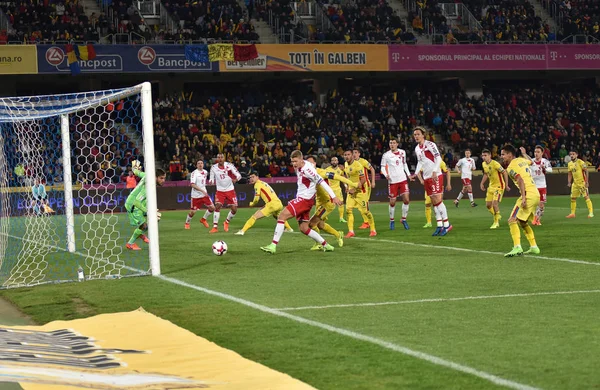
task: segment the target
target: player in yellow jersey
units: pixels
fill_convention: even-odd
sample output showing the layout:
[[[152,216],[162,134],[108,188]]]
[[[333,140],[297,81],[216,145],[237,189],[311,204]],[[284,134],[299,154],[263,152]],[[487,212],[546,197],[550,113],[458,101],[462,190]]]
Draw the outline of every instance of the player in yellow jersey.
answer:
[[[565,218],[575,218],[576,206],[576,199],[581,196],[584,197],[588,210],[588,218],[594,218],[592,201],[589,197],[589,179],[586,162],[578,158],[578,153],[572,149],[569,153],[571,160],[568,164],[568,186],[571,187],[571,213]]]
[[[371,163],[365,159],[361,157],[361,153],[359,148],[353,148],[352,153],[353,159],[362,165],[364,169],[365,179],[365,186],[367,195],[367,199],[370,200],[372,188],[375,188],[375,170]],[[358,229],[369,229],[369,222],[367,219],[365,214],[363,214],[363,224]]]
[[[336,174],[340,176],[344,176],[344,170],[339,166],[338,157],[332,157],[330,161],[331,165],[325,169],[326,172]],[[329,184],[332,189],[336,195],[340,199],[344,199],[341,186],[339,181],[330,179]],[[339,223],[344,223],[348,222],[344,219],[344,205],[338,206],[339,216]]]
[[[358,161],[354,160],[352,151],[348,150],[344,152],[344,157],[347,163],[345,170],[345,174],[353,183],[357,184],[357,189],[347,188],[346,207],[347,222],[349,230],[345,238],[355,237],[354,228],[354,220],[353,209],[357,208],[363,217],[369,223],[370,231],[370,236],[377,236],[373,214],[369,211],[369,200],[368,189],[365,184],[366,180],[363,166]]]
[[[264,201],[265,205],[259,210],[254,213],[246,222],[242,229],[234,234],[238,235],[242,235],[254,225],[257,220],[265,217],[272,216],[277,220],[279,214],[283,209],[283,204],[273,189],[270,185],[260,180],[257,172],[254,171],[249,174],[249,183],[254,185],[255,195],[253,201],[248,205],[251,207],[255,206],[261,198]],[[294,232],[286,220],[285,225],[285,232]]]
[[[503,197],[504,191],[510,191],[510,187],[508,185],[508,172],[503,168],[499,162],[492,160],[491,153],[487,148],[482,151],[482,160],[483,176],[480,185],[480,189],[486,192],[486,206],[488,210],[493,217],[493,223],[489,229],[498,229],[501,217],[499,206]],[[489,184],[486,191],[485,184],[489,179]]]
[[[508,175],[519,189],[521,195],[516,202],[510,217],[508,221],[513,242],[513,249],[504,256],[509,257],[519,256],[524,254],[539,254],[540,250],[537,246],[534,234],[532,227],[528,223],[529,219],[533,219],[535,212],[540,201],[540,196],[530,172],[531,161],[527,159],[516,156],[516,149],[511,145],[505,145],[501,151],[501,157],[508,166],[507,169]],[[529,251],[523,252],[521,245],[521,237],[519,226],[520,225],[530,245]]]
[[[438,180],[442,189],[444,186],[444,174],[446,177],[446,191],[452,191],[451,180],[451,171],[449,171],[446,164],[442,159],[440,165],[441,174],[438,175]],[[430,196],[425,191],[425,211],[426,223],[422,228],[428,228],[432,227],[432,221],[431,217],[432,213],[432,202]],[[421,183],[424,184],[424,180],[422,176],[422,170],[417,173],[417,177]]]
[[[316,200],[316,210],[309,222],[309,227],[314,230],[321,229],[328,233],[332,234],[337,239],[339,247],[343,246],[343,231],[338,231],[326,223],[328,215],[334,210],[336,205],[332,202],[330,197],[324,189],[319,186],[317,189]],[[316,168],[317,174],[322,178],[326,180],[328,184],[335,180],[338,184],[341,182],[354,188],[356,188],[356,184],[344,177],[336,173],[325,170],[326,169]],[[309,156],[305,159],[316,166],[316,160],[314,156]],[[322,246],[317,243],[310,250],[322,250]]]

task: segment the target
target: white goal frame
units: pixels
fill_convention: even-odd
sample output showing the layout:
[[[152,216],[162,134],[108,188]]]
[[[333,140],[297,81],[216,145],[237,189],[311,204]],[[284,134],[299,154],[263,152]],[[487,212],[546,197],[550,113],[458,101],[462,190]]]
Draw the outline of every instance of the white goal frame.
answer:
[[[132,87],[111,91],[93,91],[77,93],[66,95],[57,95],[60,99],[64,96],[64,100],[55,100],[50,103],[42,101],[37,108],[35,102],[27,102],[25,97],[12,98],[11,106],[18,115],[14,115],[11,109],[5,105],[0,108],[0,123],[17,123],[21,121],[49,118],[59,118],[62,146],[63,181],[64,185],[64,201],[67,239],[66,244],[66,251],[75,254],[86,257],[86,253],[77,252],[74,210],[71,151],[70,117],[80,111],[91,108],[108,105],[110,103],[116,104],[121,99],[135,95],[140,95],[144,165],[146,185],[147,218],[149,245],[149,270],[152,276],[161,275],[158,225],[154,142],[152,89],[150,81]],[[79,101],[72,96],[87,94],[87,101]],[[58,105],[57,109],[48,110],[49,105]],[[88,97],[95,92],[99,93],[97,97]],[[33,96],[29,98],[43,98],[40,96]],[[24,240],[30,239],[23,236]]]

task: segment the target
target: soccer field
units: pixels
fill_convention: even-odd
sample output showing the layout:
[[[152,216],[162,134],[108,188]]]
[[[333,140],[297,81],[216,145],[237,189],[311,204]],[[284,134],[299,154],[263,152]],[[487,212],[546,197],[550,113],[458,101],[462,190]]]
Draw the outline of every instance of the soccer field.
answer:
[[[345,245],[331,253],[311,252],[312,240],[299,233],[285,233],[274,256],[262,252],[259,247],[271,242],[275,220],[262,219],[244,236],[233,236],[255,209],[241,209],[232,223],[230,232],[211,235],[195,218],[191,230],[184,230],[185,211],[165,212],[160,223],[160,245],[163,276],[85,282],[1,291],[2,296],[13,302],[37,322],[85,317],[101,313],[144,309],[247,357],[322,389],[489,389],[506,387],[516,389],[587,389],[600,387],[599,357],[600,353],[600,265],[597,236],[600,216],[588,220],[584,202],[579,200],[577,219],[564,219],[569,212],[569,197],[551,197],[541,226],[534,228],[541,254],[507,259],[502,256],[513,247],[506,220],[515,200],[507,197],[502,205],[501,229],[488,230],[493,220],[480,198],[478,208],[471,208],[465,200],[458,209],[446,201],[454,229],[447,237],[431,237],[432,229],[424,229],[423,201],[412,201],[409,216],[410,230],[388,230],[387,204],[373,204],[379,236],[370,239],[367,231],[357,230],[357,238],[345,240]],[[230,251],[222,257],[213,256],[210,244],[219,238],[227,242]],[[332,225],[346,231],[333,211]],[[600,196],[593,196],[596,207],[600,204]],[[523,236],[524,250],[529,247]]]

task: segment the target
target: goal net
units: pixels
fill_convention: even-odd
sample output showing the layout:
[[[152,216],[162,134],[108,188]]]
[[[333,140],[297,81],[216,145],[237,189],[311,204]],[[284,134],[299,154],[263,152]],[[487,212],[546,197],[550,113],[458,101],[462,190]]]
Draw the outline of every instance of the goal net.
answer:
[[[60,95],[0,98],[0,288],[6,288],[81,280],[81,270],[85,279],[116,278],[160,273],[158,247],[152,118],[151,88],[149,82],[131,88]],[[143,250],[131,251],[124,247],[136,227],[131,226],[125,208],[125,201],[132,188],[127,188],[126,177],[134,159],[144,162],[148,209],[148,245],[138,241]]]

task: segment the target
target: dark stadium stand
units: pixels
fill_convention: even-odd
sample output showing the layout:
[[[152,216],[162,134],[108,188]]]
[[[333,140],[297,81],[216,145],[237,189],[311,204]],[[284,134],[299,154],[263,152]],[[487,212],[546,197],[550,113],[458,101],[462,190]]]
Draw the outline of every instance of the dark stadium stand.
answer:
[[[596,136],[599,127],[600,91],[596,88],[580,88],[577,92],[561,87],[490,86],[485,88],[483,97],[468,98],[455,82],[438,84],[421,83],[419,88],[410,85],[386,86],[361,86],[350,84],[330,92],[324,105],[317,104],[311,94],[294,94],[270,92],[260,95],[251,93],[207,96],[188,101],[179,96],[156,100],[155,115],[159,119],[156,138],[157,158],[166,166],[170,160],[181,161],[186,168],[193,169],[194,161],[202,157],[208,162],[219,152],[223,152],[228,160],[238,165],[242,159],[249,160],[262,176],[289,176],[289,152],[298,148],[304,152],[318,155],[323,162],[333,155],[341,155],[345,148],[359,146],[374,164],[378,164],[391,136],[397,137],[403,147],[412,153],[411,129],[417,124],[424,124],[442,137],[442,153],[451,167],[460,156],[456,154],[468,147],[476,153],[487,147],[496,155],[506,140],[512,139],[515,145],[531,148],[538,144],[546,145],[548,157],[554,165],[564,165],[562,159],[569,148],[576,148],[590,162],[597,160],[600,146]],[[269,170],[271,165],[279,166],[279,170]]]
[[[411,42],[415,41],[415,36],[407,30],[405,22],[399,18],[385,0],[356,0],[355,1],[345,2],[334,1],[324,5],[324,10],[333,24],[333,28],[327,32],[318,32],[314,37],[316,41],[331,41],[352,42],[382,41]]]

